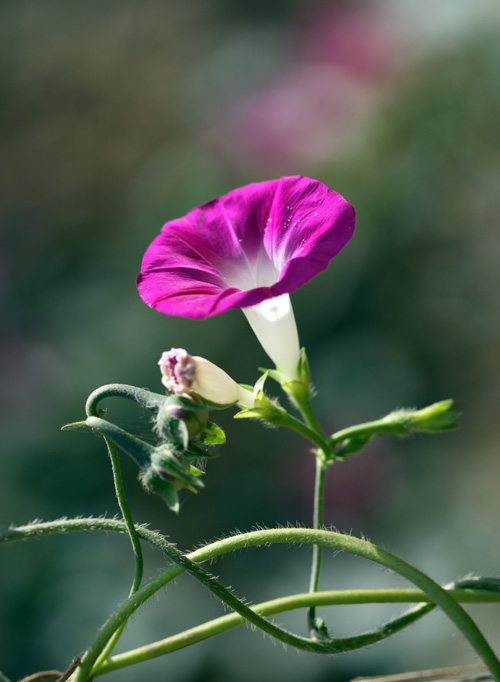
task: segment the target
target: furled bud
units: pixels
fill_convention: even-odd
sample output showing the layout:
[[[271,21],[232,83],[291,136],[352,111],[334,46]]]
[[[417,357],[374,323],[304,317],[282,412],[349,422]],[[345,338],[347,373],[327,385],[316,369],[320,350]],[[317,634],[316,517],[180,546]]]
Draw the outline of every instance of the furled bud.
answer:
[[[178,453],[165,446],[160,446],[154,450],[149,466],[144,467],[140,474],[140,479],[144,487],[150,492],[160,495],[165,501],[171,510],[179,512],[178,490],[186,488],[194,492],[203,487],[202,481],[197,478],[202,473]]]
[[[439,432],[457,428],[455,421],[460,414],[451,409],[453,402],[452,400],[444,400],[426,407],[419,410],[413,409],[403,409],[395,410],[379,421],[376,431],[390,433],[397,435],[405,435],[412,432],[422,431],[425,432]]]
[[[190,356],[185,349],[172,348],[171,350],[162,354],[159,364],[162,375],[162,382],[167,389],[177,394],[193,394],[199,396],[209,403],[222,406],[229,406],[237,403],[246,407],[252,407],[254,403],[254,397],[252,392],[236,383],[229,375],[220,368],[204,358],[197,356]]]
[[[413,430],[417,431],[432,432],[441,432],[457,428],[455,421],[461,414],[451,409],[453,402],[452,400],[443,400],[422,409],[414,411],[411,415]]]
[[[206,427],[208,420],[208,411],[205,405],[183,396],[170,396],[165,399],[164,403],[158,410],[156,420],[156,424],[159,434],[168,440],[176,440],[175,435],[180,430],[185,433],[183,447],[187,447],[187,443],[190,439],[198,437]],[[182,421],[182,425],[178,423]]]

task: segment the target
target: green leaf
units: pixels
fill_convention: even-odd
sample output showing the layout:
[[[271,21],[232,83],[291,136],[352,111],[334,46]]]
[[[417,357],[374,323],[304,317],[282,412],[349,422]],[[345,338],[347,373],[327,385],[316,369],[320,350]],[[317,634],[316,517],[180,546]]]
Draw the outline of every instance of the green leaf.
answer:
[[[224,432],[219,426],[212,422],[208,421],[203,431],[199,436],[199,440],[203,443],[209,445],[215,445],[222,444],[226,442],[226,437]]]
[[[204,475],[204,472],[195,466],[194,465],[190,465],[190,472],[193,476],[198,477]]]

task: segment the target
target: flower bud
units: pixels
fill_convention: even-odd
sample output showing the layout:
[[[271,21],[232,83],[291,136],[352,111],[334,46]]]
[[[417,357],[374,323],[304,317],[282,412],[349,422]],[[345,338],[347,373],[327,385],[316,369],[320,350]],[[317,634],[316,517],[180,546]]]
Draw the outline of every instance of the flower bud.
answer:
[[[238,403],[246,407],[252,407],[254,403],[253,393],[239,385],[223,370],[209,361],[199,356],[190,356],[185,349],[172,348],[171,350],[162,354],[159,364],[162,375],[162,382],[167,389],[177,394],[195,394],[209,403],[221,406],[228,406]]]
[[[445,431],[457,428],[457,426],[454,422],[460,416],[459,413],[451,409],[453,402],[452,400],[443,400],[422,409],[416,411],[411,415],[414,430],[429,432],[438,432]]]
[[[176,512],[179,511],[178,491],[185,488],[194,492],[203,487],[203,482],[197,478],[202,473],[190,464],[188,460],[179,453],[166,446],[160,446],[153,451],[149,465],[141,469],[140,478],[143,485],[148,491],[161,496],[169,508]]]
[[[175,396],[170,396],[165,399],[164,404],[158,409],[156,420],[156,426],[159,434],[168,440],[172,440],[172,435],[180,429],[185,433],[185,442],[183,442],[183,448],[187,447],[187,443],[190,439],[198,437],[202,433],[206,426],[208,421],[208,411],[205,406],[195,402],[190,398]]]
[[[377,428],[377,432],[385,432],[397,435],[404,435],[413,432],[421,431],[426,432],[439,432],[457,428],[457,426],[454,422],[460,414],[451,409],[453,402],[452,400],[444,400],[419,410],[411,409],[402,409],[393,411],[381,420],[378,424],[383,428]]]

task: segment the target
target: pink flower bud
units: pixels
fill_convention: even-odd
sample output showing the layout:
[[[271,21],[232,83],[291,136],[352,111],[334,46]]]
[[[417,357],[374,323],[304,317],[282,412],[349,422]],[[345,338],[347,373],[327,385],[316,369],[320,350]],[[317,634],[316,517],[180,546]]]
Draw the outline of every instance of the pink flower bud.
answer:
[[[204,358],[197,356],[190,356],[185,349],[172,348],[171,350],[162,354],[159,364],[162,375],[162,382],[167,389],[177,394],[195,394],[209,402],[218,405],[230,405],[238,403],[246,407],[252,407],[254,403],[253,393],[239,385],[225,372],[220,368]]]

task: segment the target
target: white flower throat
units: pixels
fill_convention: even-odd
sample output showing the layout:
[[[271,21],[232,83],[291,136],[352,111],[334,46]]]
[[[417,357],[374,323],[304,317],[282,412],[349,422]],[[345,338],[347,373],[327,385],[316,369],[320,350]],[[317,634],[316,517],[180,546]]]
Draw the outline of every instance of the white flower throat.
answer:
[[[283,372],[290,380],[298,379],[299,343],[297,329],[289,294],[284,294],[273,298],[265,300],[254,306],[242,309],[249,323],[264,349],[279,370]]]

